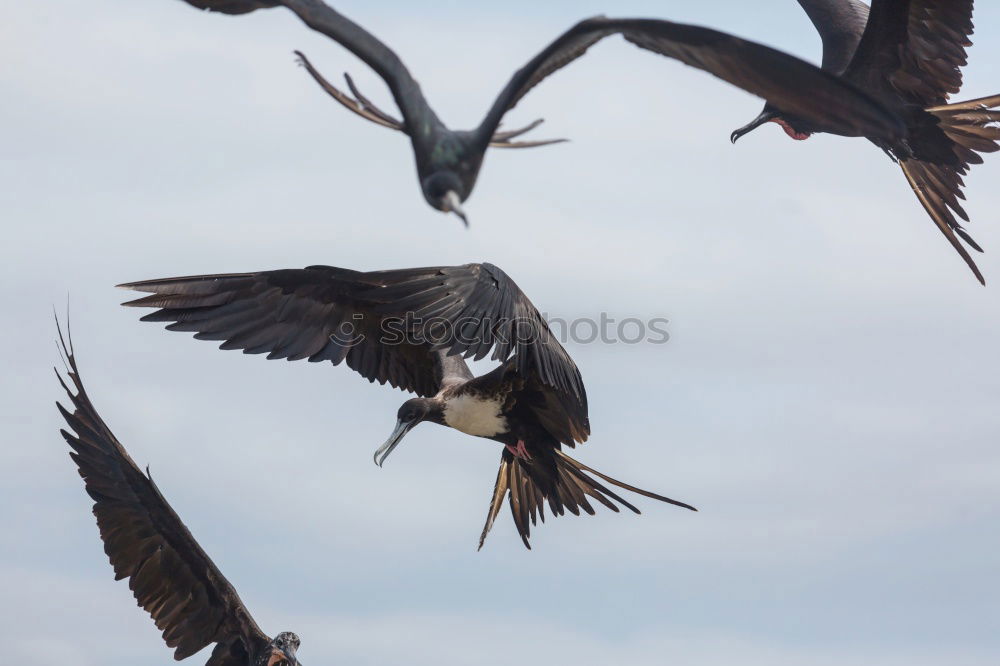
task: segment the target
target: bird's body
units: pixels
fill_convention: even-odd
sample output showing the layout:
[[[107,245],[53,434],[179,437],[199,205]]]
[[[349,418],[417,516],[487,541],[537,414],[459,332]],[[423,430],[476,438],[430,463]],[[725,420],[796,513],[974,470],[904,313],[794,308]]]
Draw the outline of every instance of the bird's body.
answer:
[[[504,408],[505,396],[498,392],[491,395],[464,391],[462,387],[452,390],[446,390],[440,397],[443,403],[442,410],[444,424],[463,433],[477,437],[492,438],[509,433],[510,427]]]
[[[983,284],[984,278],[961,241],[976,251],[982,251],[957,220],[970,220],[959,201],[964,198],[963,179],[971,165],[983,162],[980,153],[998,151],[1000,136],[1000,95],[951,104],[948,96],[959,91],[962,82],[961,67],[966,64],[966,48],[971,44],[973,0],[942,2],[931,0],[874,0],[871,7],[858,0],[798,0],[823,39],[823,69],[871,95],[905,122],[906,133],[893,139],[867,135],[868,139],[897,162],[928,215]],[[777,122],[791,138],[802,140],[829,129],[822,123],[814,123],[777,104],[768,104],[754,121],[732,133],[732,141],[767,122]]]
[[[393,434],[374,454],[380,466],[411,428],[428,421],[502,444],[501,466],[480,547],[506,495],[521,538],[527,547],[530,527],[546,502],[554,514],[593,512],[588,497],[618,512],[616,502],[638,513],[637,509],[594,478],[652,498],[690,508],[685,504],[621,483],[575,461],[561,450],[586,440],[590,432],[586,393],[579,370],[526,296],[502,270],[487,263],[362,273],[328,266],[238,274],[198,276],[145,281],[121,286],[152,293],[126,305],[159,308],[143,320],[170,322],[168,329],[195,332],[197,338],[224,341],[220,347],[293,360],[343,362],[366,378],[418,394],[401,405]],[[500,365],[479,377],[473,376],[465,357],[482,358],[491,352]]]
[[[402,116],[398,119],[378,108],[354,86],[353,81],[345,75],[352,96],[332,85],[301,52],[296,52],[302,65],[321,87],[339,103],[368,121],[409,135],[421,187],[426,203],[441,211],[456,213],[468,224],[461,204],[471,195],[488,147],[524,148],[549,144],[557,141],[514,141],[541,123],[541,119],[519,129],[503,131],[499,128],[504,115],[539,82],[584,55],[593,44],[618,33],[639,47],[672,58],[705,71],[833,131],[849,136],[872,135],[892,140],[901,137],[902,127],[897,117],[855,87],[802,60],[750,41],[707,28],[662,20],[595,17],[580,21],[554,40],[512,76],[477,127],[467,130],[452,130],[441,121],[425,99],[419,85],[397,54],[373,35],[320,0],[184,0],[194,6],[237,15],[260,8],[286,6],[308,26],[334,39],[369,65],[385,81]]]
[[[56,404],[72,432],[61,430],[94,503],[93,511],[117,580],[127,578],[138,604],[150,614],[168,647],[175,648],[175,660],[183,660],[211,644],[217,643],[205,666],[297,666],[298,637],[293,632],[281,632],[272,639],[262,632],[234,589],[190,533],[148,475],[142,473],[96,411],[83,386],[71,344],[67,345],[60,331],[59,338],[75,394],[56,372],[73,406],[73,413]],[[285,538],[276,532],[271,538]]]

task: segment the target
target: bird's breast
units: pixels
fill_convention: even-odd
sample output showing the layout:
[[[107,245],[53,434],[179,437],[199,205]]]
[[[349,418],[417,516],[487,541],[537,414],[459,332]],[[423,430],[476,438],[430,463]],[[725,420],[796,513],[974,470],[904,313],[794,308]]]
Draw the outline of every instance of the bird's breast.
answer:
[[[502,433],[506,433],[509,429],[507,419],[502,413],[502,400],[498,397],[486,397],[471,395],[461,395],[446,399],[443,412],[445,424],[466,434],[482,437],[492,437]]]

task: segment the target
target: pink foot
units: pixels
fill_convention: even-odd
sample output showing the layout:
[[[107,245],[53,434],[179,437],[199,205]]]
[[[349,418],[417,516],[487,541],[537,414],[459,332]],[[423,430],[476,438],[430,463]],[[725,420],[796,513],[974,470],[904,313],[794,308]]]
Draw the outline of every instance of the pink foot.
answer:
[[[508,451],[517,458],[527,460],[531,460],[532,456],[528,453],[524,440],[518,440],[517,446],[505,445]]]

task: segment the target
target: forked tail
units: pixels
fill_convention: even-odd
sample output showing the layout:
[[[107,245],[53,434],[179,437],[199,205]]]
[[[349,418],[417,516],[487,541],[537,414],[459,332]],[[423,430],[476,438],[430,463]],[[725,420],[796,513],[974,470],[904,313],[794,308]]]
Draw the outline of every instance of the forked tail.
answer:
[[[984,162],[981,154],[999,150],[1000,130],[1000,94],[987,97],[925,109],[938,120],[937,128],[947,137],[955,159],[949,163],[916,159],[899,160],[900,166],[919,200],[936,225],[966,262],[981,283],[985,284],[983,276],[959,238],[976,251],[983,251],[961,225],[956,216],[967,223],[970,219],[958,200],[965,200],[963,176],[968,173],[970,166]]]
[[[567,511],[580,516],[580,510],[592,515],[596,512],[588,500],[588,496],[616,513],[620,510],[615,501],[639,515],[640,510],[591,476],[592,475],[607,483],[644,496],[695,511],[693,506],[624,483],[603,474],[579,462],[557,449],[546,449],[545,455],[537,455],[529,460],[518,459],[505,449],[503,454],[487,518],[479,542],[481,548],[501,508],[505,496],[509,496],[509,504],[515,524],[525,546],[529,548],[530,526],[536,525],[539,518],[544,523],[544,505],[547,501],[553,515],[560,516]]]

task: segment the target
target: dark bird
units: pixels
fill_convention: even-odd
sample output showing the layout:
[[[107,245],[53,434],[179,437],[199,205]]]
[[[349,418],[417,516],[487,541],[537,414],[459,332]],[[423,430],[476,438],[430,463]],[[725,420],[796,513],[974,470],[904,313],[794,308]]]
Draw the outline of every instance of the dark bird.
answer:
[[[381,110],[357,90],[349,76],[345,78],[354,98],[330,84],[299,51],[301,63],[325,91],[341,104],[367,120],[410,136],[423,196],[434,209],[457,214],[468,224],[461,205],[472,193],[487,147],[528,147],[548,144],[554,141],[512,141],[540,124],[540,119],[518,130],[499,131],[500,120],[527,92],[551,74],[583,55],[593,44],[617,32],[639,46],[706,71],[813,122],[848,136],[876,135],[892,142],[901,139],[903,128],[901,121],[864,93],[808,63],[765,46],[710,29],[660,20],[592,18],[579,22],[556,39],[514,74],[476,129],[455,132],[446,127],[426,101],[419,86],[398,56],[377,38],[319,0],[283,0],[271,2],[236,0],[185,0],[198,7],[228,13],[245,13],[261,7],[286,6],[311,28],[332,38],[365,62],[384,79],[402,116],[400,120]]]
[[[586,393],[579,370],[529,299],[503,271],[488,263],[458,266],[363,272],[324,266],[250,273],[168,278],[119,285],[152,294],[123,305],[158,308],[143,321],[170,322],[168,330],[195,332],[198,339],[225,341],[219,347],[292,360],[343,362],[365,378],[419,395],[402,403],[392,435],[373,455],[380,466],[410,430],[422,422],[432,422],[503,444],[498,476],[480,543],[481,548],[506,495],[523,544],[529,547],[530,524],[543,517],[545,501],[553,514],[595,512],[587,496],[617,513],[616,502],[639,514],[638,509],[596,479],[641,495],[691,509],[689,505],[624,484],[570,458],[561,448],[585,441],[590,433]],[[491,352],[499,367],[475,378],[464,359],[481,359]]]
[[[261,631],[234,589],[184,525],[147,473],[143,474],[97,412],[83,387],[71,342],[67,345],[60,329],[59,340],[75,395],[57,370],[56,374],[73,407],[73,412],[56,403],[70,430],[59,431],[73,450],[70,454],[85,482],[86,491],[94,501],[93,512],[117,581],[126,578],[138,604],[150,614],[168,647],[175,648],[174,659],[183,660],[213,643],[217,643],[205,666],[297,666],[298,635],[285,631],[271,639]]]
[[[870,8],[858,0],[798,0],[821,36],[823,44],[822,68],[868,93],[906,121],[906,135],[894,141],[875,136],[865,135],[898,163],[923,208],[983,285],[985,279],[959,238],[976,251],[983,251],[955,218],[970,221],[959,200],[965,199],[963,178],[971,166],[982,162],[981,153],[998,151],[1000,112],[1000,94],[959,103],[948,103],[949,95],[960,91],[962,80],[961,67],[967,63],[966,47],[971,46],[973,0],[875,0]],[[830,131],[823,123],[804,118],[777,102],[768,102],[757,119],[732,133],[732,142],[766,122],[777,122],[792,139],[805,140],[814,133]]]

